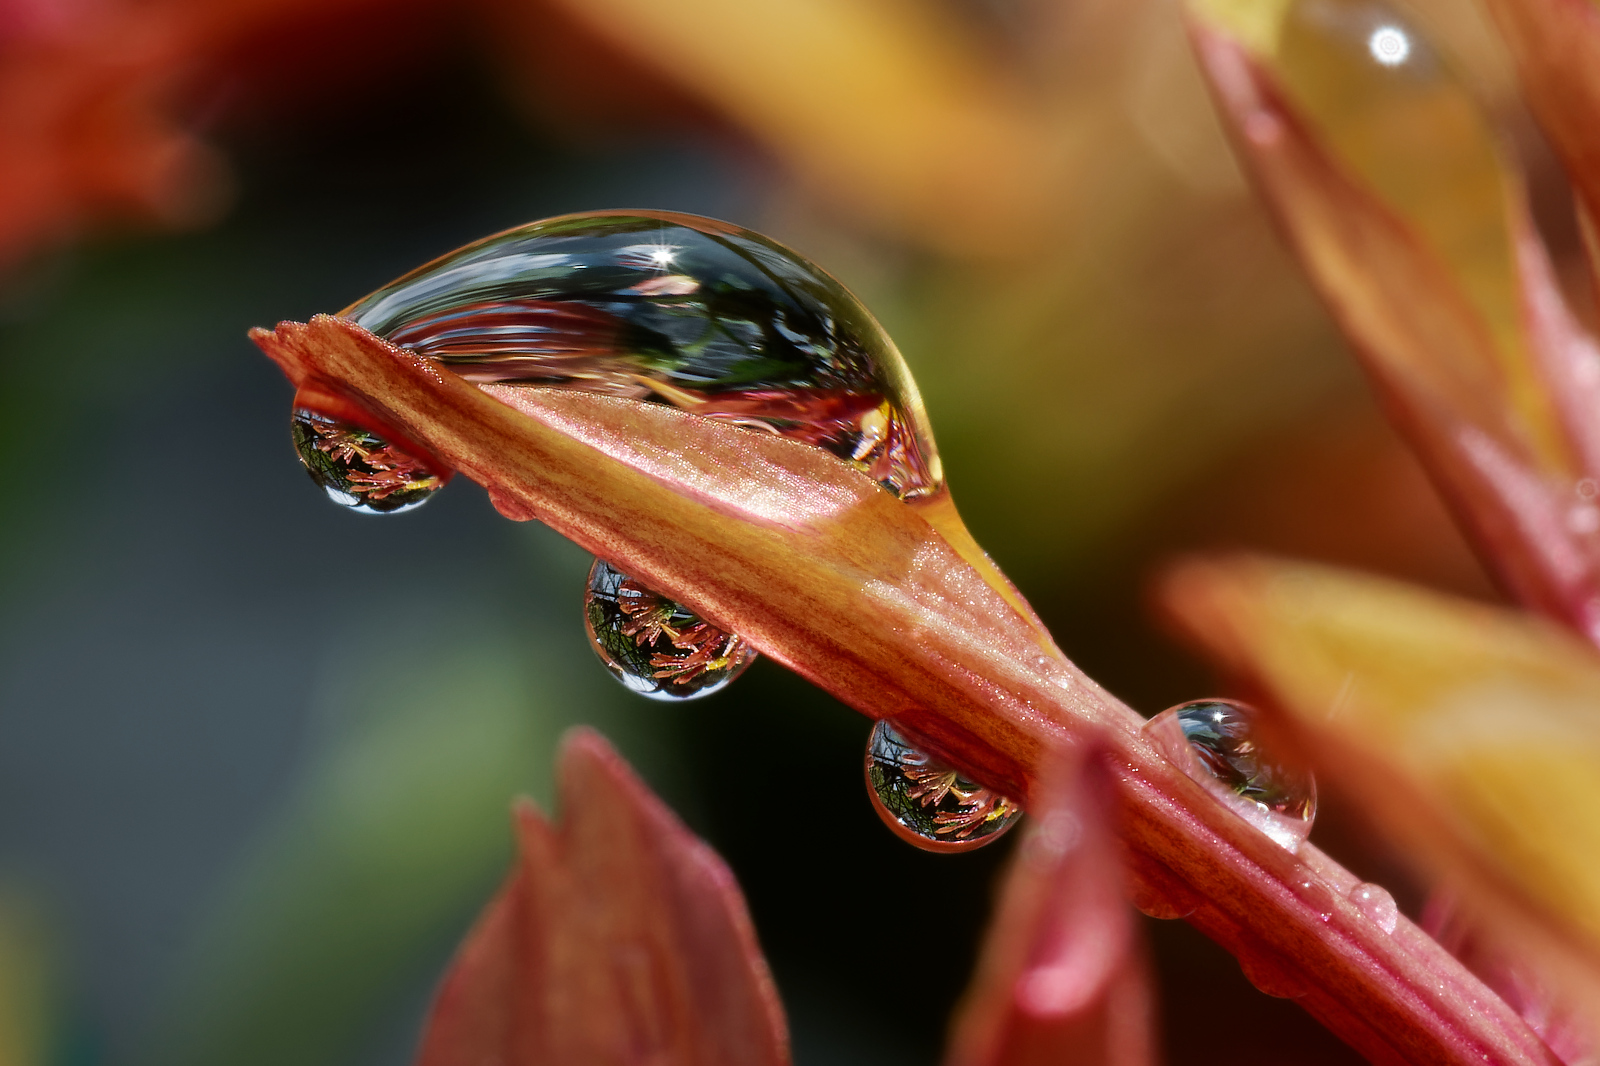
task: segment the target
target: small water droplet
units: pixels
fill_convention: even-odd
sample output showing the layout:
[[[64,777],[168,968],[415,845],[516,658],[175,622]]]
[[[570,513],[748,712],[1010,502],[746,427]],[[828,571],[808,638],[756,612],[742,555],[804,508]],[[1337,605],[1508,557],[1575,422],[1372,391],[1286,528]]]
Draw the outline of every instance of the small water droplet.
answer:
[[[1129,900],[1140,912],[1150,917],[1163,920],[1174,920],[1186,918],[1198,909],[1200,897],[1191,890],[1177,882],[1175,877],[1165,877],[1160,885],[1136,875],[1129,878],[1126,888]]]
[[[1397,926],[1399,914],[1397,906],[1391,894],[1381,886],[1370,883],[1361,883],[1353,887],[1348,894],[1348,898],[1366,917],[1377,925],[1386,933],[1393,933]]]
[[[311,477],[336,502],[359,513],[392,514],[414,509],[429,499],[444,482],[425,465],[362,427],[301,407],[295,407],[291,419],[291,435],[300,460]]]
[[[598,558],[591,569],[585,601],[585,622],[592,646],[606,668],[628,689],[651,698],[670,701],[697,698],[719,691],[745,670],[758,655],[743,638],[713,626],[682,605],[651,590]]]
[[[1236,954],[1241,970],[1254,987],[1264,994],[1277,998],[1294,999],[1303,997],[1309,993],[1309,988],[1304,978],[1280,955],[1268,948],[1243,948]]]
[[[865,766],[869,797],[881,820],[901,838],[925,850],[939,852],[964,852],[991,842],[1013,827],[1023,811],[1011,800],[973,782],[948,765],[913,747],[888,721],[880,720],[874,725],[867,744]],[[1066,846],[1067,827],[1063,826],[1061,845]]]
[[[1311,831],[1316,809],[1315,783],[1310,775],[1272,760],[1257,748],[1256,709],[1237,701],[1216,699],[1188,702],[1163,711],[1145,724],[1144,730],[1167,758],[1282,846],[1294,852]]]

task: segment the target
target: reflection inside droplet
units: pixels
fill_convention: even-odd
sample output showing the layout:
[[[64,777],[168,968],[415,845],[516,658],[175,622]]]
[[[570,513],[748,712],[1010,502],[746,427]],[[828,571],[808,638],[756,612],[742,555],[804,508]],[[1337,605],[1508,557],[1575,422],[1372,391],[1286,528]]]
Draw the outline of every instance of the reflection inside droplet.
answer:
[[[1255,708],[1232,700],[1204,700],[1181,704],[1160,713],[1145,724],[1145,732],[1169,760],[1282,846],[1293,851],[1307,838],[1317,809],[1314,782],[1310,775],[1271,759],[1258,748]]]
[[[442,486],[443,480],[424,464],[361,427],[297,405],[292,412],[291,433],[296,452],[309,475],[336,503],[363,514],[392,514],[414,509],[429,499]]]
[[[865,767],[869,796],[878,815],[899,837],[925,850],[940,852],[966,851],[989,843],[1011,828],[1023,813],[1013,801],[966,778],[957,770],[912,746],[889,722],[881,720],[874,725],[867,744]]]
[[[611,674],[630,690],[654,699],[681,700],[707,696],[723,688],[746,669],[758,655],[743,638],[717,628],[673,600],[657,594],[599,558],[591,569],[585,600],[585,624],[594,650]]]

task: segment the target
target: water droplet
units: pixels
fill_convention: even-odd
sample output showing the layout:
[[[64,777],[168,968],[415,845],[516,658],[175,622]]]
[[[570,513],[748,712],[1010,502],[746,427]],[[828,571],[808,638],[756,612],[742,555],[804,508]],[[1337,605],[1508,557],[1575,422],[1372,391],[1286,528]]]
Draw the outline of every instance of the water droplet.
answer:
[[[881,720],[874,725],[867,745],[865,767],[869,796],[881,820],[901,838],[927,851],[954,852],[969,850],[991,842],[1013,827],[1023,811],[1011,800],[973,782],[948,765],[913,747],[889,722]]]
[[[1348,898],[1366,917],[1377,925],[1386,933],[1393,933],[1397,926],[1399,913],[1397,906],[1391,894],[1381,886],[1370,883],[1360,883],[1353,887],[1348,894]]]
[[[630,690],[661,701],[698,698],[719,691],[745,670],[758,655],[743,638],[715,627],[676,602],[657,594],[598,558],[591,569],[585,603],[585,622],[592,646],[605,667]]]
[[[291,420],[291,434],[297,453],[310,476],[336,502],[360,513],[391,514],[413,509],[428,500],[442,486],[443,480],[420,462],[363,428],[302,407],[294,408]]]
[[[920,397],[898,349],[868,311],[837,281],[793,251],[759,234],[715,220],[674,213],[635,211],[576,214],[540,221],[476,242],[409,273],[344,310],[344,315],[383,338],[419,353],[471,381],[578,390],[654,402],[820,447],[856,467],[902,499],[933,504],[945,499],[942,469]],[[631,582],[640,596],[654,596],[651,607],[629,616],[619,608],[609,577],[600,590],[592,579],[586,609],[596,650],[606,667],[631,689],[662,698],[707,694],[735,677],[755,654],[742,639],[713,629],[680,606]],[[633,644],[624,629],[651,612],[694,619],[694,633],[727,641],[726,655],[680,646],[664,636]]]
[[[424,355],[471,381],[580,390],[655,402],[818,446],[856,466],[903,499],[933,496],[943,487],[943,474],[920,397],[901,356],[883,329],[853,295],[821,269],[770,238],[723,222],[676,213],[635,211],[569,215],[533,223],[466,246],[412,272],[347,308],[342,314],[379,336]]]
[[[1182,884],[1170,872],[1158,882],[1136,874],[1129,878],[1126,888],[1129,900],[1140,912],[1150,917],[1163,920],[1185,919],[1196,911],[1201,901],[1199,896]]]
[[[1313,822],[1316,808],[1315,784],[1310,775],[1272,760],[1257,748],[1256,710],[1248,705],[1230,700],[1205,700],[1185,703],[1161,712],[1143,726],[1146,733],[1167,758],[1282,846],[1293,851],[1307,838]]]
[[[1310,991],[1304,977],[1281,955],[1269,948],[1241,947],[1236,956],[1242,972],[1255,988],[1264,994],[1277,998],[1295,999],[1305,997]]]

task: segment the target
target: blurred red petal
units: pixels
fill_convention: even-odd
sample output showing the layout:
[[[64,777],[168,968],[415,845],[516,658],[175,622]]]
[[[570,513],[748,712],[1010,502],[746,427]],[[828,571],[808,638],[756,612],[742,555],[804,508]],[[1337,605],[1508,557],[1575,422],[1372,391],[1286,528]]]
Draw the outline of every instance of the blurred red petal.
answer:
[[[974,979],[955,1020],[945,1066],[1146,1066],[1154,1060],[1151,985],[1138,942],[1132,909],[1124,898],[1120,856],[1108,824],[1110,782],[1098,757],[1077,767],[1065,762],[1046,780],[999,896]]]
[[[1440,79],[1432,98],[1449,102],[1436,120],[1460,122],[1482,173],[1504,193],[1467,204],[1496,212],[1477,237],[1499,243],[1494,254],[1453,260],[1439,249],[1439,236],[1378,192],[1324,136],[1271,69],[1241,41],[1248,26],[1231,24],[1233,9],[1207,0],[1191,25],[1195,45],[1234,140],[1297,255],[1361,358],[1390,417],[1407,436],[1492,570],[1524,603],[1570,624],[1600,644],[1600,543],[1586,515],[1574,517],[1583,478],[1600,474],[1600,427],[1591,414],[1600,399],[1600,353],[1571,317],[1527,213],[1518,176],[1504,164],[1462,87]],[[1365,166],[1403,168],[1403,161],[1367,160]],[[1460,193],[1440,187],[1438,199]]]
[[[568,735],[560,759],[561,820],[553,825],[527,803],[514,812],[520,853],[510,879],[465,942],[439,991],[419,1055],[418,1066],[634,1066],[787,1066],[790,1060],[782,1011],[738,887],[724,863],[677,820],[598,734],[582,729]]]

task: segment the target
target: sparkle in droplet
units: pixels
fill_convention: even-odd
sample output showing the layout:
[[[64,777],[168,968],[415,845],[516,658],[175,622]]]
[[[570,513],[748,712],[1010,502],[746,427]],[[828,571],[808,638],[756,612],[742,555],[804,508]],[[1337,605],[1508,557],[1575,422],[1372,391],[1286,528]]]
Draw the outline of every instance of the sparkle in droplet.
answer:
[[[393,514],[419,507],[442,486],[442,479],[425,465],[363,428],[302,407],[295,407],[291,419],[291,434],[295,448],[311,479],[324,489],[332,500],[359,513]]]
[[[973,849],[995,840],[1017,822],[1023,812],[1013,801],[964,777],[957,770],[912,746],[889,722],[880,720],[874,725],[867,744],[865,768],[869,796],[881,820],[901,838],[927,851],[955,852]]]
[[[1233,700],[1207,700],[1185,703],[1162,712],[1147,722],[1143,729],[1160,750],[1171,761],[1283,847],[1293,851],[1307,838],[1317,809],[1315,787],[1311,776],[1269,758],[1257,745],[1257,713],[1253,707]]]
[[[758,655],[743,638],[713,626],[683,606],[652,591],[599,558],[591,569],[585,602],[585,621],[591,644],[603,664],[625,687],[647,697],[668,701],[698,698],[719,691],[745,670]]]
[[[1411,44],[1408,36],[1401,28],[1391,25],[1383,25],[1374,30],[1368,38],[1368,49],[1373,58],[1379,63],[1385,66],[1396,66],[1405,62],[1411,52]]]
[[[1397,926],[1399,914],[1398,908],[1391,894],[1381,886],[1370,883],[1362,883],[1353,887],[1348,894],[1348,898],[1358,910],[1386,933],[1393,933]]]

